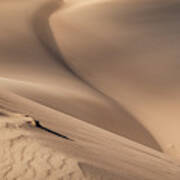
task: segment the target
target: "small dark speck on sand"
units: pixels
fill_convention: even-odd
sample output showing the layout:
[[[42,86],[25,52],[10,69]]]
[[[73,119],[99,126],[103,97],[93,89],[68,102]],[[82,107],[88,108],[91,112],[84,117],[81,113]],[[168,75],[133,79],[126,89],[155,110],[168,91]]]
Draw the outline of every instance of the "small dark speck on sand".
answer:
[[[0,116],[8,116],[6,113],[2,112],[0,112]]]

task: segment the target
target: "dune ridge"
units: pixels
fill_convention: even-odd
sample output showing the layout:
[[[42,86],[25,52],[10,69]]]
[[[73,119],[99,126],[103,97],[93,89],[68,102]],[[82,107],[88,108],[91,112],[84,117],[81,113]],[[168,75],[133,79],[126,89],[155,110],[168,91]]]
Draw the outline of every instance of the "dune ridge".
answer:
[[[72,142],[67,141],[46,133],[35,128],[25,128],[25,130],[31,132],[28,136],[39,141],[39,143],[52,149],[57,150],[69,157],[75,158],[81,165],[81,169],[85,165],[84,169],[88,174],[88,164],[96,168],[95,178],[100,175],[104,179],[117,179],[117,177],[124,179],[131,179],[135,178],[142,179],[151,177],[153,179],[159,178],[170,179],[178,179],[180,171],[178,164],[167,156],[159,152],[146,147],[114,134],[91,125],[67,115],[54,110],[48,107],[39,104],[24,98],[11,93],[7,95],[7,91],[3,94],[4,100],[1,98],[1,107],[14,111],[20,112],[21,114],[28,113],[30,117],[35,117],[40,121],[42,125],[61,133],[75,140]],[[106,172],[110,176],[103,176],[96,172]],[[132,174],[128,174],[130,170]],[[2,97],[2,91],[0,96]],[[164,165],[166,169],[163,168]],[[99,168],[103,171],[97,169]]]
[[[178,0],[169,1],[155,0],[146,1],[140,0],[132,1],[118,1],[114,0],[108,1],[103,1],[102,0],[85,3],[78,3],[55,13],[51,18],[51,26],[58,45],[68,64],[78,73],[91,84],[105,94],[119,103],[133,115],[152,135],[160,145],[163,151],[179,158],[179,141],[178,143],[179,132],[178,128],[179,124],[179,80],[179,72],[177,67],[179,67],[179,42],[178,37],[180,25],[178,19],[180,17],[179,4]],[[169,132],[174,132],[169,136]]]
[[[19,61],[18,52],[16,55],[17,60],[13,59],[13,66],[10,62],[7,66],[5,62],[1,63],[2,75],[1,77],[5,77],[10,79],[14,79],[18,81],[24,81],[24,85],[22,86],[7,82],[4,78],[1,84],[7,87],[11,86],[11,90],[24,96],[56,109],[72,115],[78,118],[102,127],[131,139],[160,150],[160,148],[150,134],[133,116],[117,103],[113,100],[104,95],[80,80],[74,75],[73,70],[69,70],[68,64],[65,65],[65,60],[60,55],[59,50],[57,48],[52,35],[51,30],[48,24],[48,17],[57,7],[59,3],[58,1],[43,1],[43,0],[38,3],[32,3],[31,8],[32,13],[26,15],[30,18],[30,21],[24,20],[21,26],[25,28],[27,23],[33,30],[27,33],[27,39],[21,40],[22,36],[16,35],[12,36],[20,39],[17,40],[24,46],[17,47],[16,51],[19,52],[24,49],[25,53],[31,49],[32,53],[28,58],[22,58]],[[121,121],[126,118],[127,123],[124,123],[123,126],[119,126],[119,121]],[[19,14],[29,3],[27,0],[27,4],[24,8],[20,2]],[[20,73],[18,73],[11,75],[11,67]],[[28,82],[31,82],[33,87],[29,90]],[[8,38],[3,41],[13,41],[9,39],[10,35],[8,35]],[[3,72],[5,68],[8,73],[8,76]],[[11,52],[10,46],[8,48],[9,52],[7,58]],[[113,124],[110,127],[109,123],[110,119]],[[30,76],[27,74],[31,74],[32,69],[34,75]],[[47,83],[49,84],[46,88],[43,84]],[[26,49],[27,44],[34,46],[28,47]],[[45,72],[41,67],[41,66],[46,68]],[[134,127],[137,129],[136,132],[133,131]],[[8,24],[7,27],[12,26],[12,24]],[[50,87],[54,87],[51,91],[50,93]],[[37,48],[39,52],[35,53]],[[47,97],[46,101],[43,97]],[[99,110],[99,114],[95,112]],[[33,60],[38,58],[38,61]],[[8,12],[4,13],[8,15]],[[16,29],[16,26],[12,27]],[[13,2],[14,7],[15,2]],[[42,84],[42,89],[40,86]]]

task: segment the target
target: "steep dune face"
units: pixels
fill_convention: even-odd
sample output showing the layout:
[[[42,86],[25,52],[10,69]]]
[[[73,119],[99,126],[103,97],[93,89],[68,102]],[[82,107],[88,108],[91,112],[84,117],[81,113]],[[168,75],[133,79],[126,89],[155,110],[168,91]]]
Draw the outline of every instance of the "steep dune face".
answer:
[[[102,93],[90,86],[67,65],[55,43],[54,36],[51,32],[48,19],[51,13],[61,6],[61,2],[47,0],[31,1],[20,1],[1,1],[1,17],[0,43],[0,57],[1,55],[0,77],[1,87],[9,89],[13,92],[55,109],[71,115],[75,117],[116,133],[119,134],[143,144],[159,150],[160,148],[145,128],[129,113],[125,109]]]
[[[179,119],[180,115],[179,110],[180,100],[179,87],[179,69],[180,63],[179,59],[180,55],[179,48],[180,43],[179,39],[180,25],[179,21],[180,13],[180,2],[177,0],[170,1],[155,0],[147,1],[137,0],[132,2],[123,0],[121,1],[104,1],[100,0],[98,1],[86,2],[82,1],[74,5],[70,5],[55,14],[51,17],[51,22],[52,28],[61,51],[67,62],[75,71],[92,85],[108,96],[109,96],[122,105],[138,119],[149,130],[162,146],[164,150],[177,155],[180,149],[178,141],[179,133]]]

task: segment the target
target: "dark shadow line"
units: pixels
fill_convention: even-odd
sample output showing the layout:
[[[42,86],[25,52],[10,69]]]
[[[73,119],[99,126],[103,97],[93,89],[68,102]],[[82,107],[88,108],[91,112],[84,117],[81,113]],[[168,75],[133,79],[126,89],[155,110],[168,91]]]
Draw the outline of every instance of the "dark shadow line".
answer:
[[[0,116],[8,116],[6,113],[2,112],[0,112]]]
[[[39,121],[35,120],[34,123],[35,121],[35,125],[36,127],[48,132],[49,133],[53,134],[59,137],[63,138],[67,140],[73,141],[75,141],[66,136],[51,130],[41,125]]]

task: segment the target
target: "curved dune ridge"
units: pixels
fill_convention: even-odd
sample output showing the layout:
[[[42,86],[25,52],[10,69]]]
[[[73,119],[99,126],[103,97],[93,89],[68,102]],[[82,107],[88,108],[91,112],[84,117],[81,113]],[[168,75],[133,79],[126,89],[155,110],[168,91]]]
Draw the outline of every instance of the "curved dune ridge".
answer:
[[[75,180],[86,179],[105,179],[140,180],[149,179],[178,180],[180,176],[180,168],[177,162],[162,152],[166,152],[178,160],[180,147],[178,142],[179,136],[178,123],[179,112],[178,89],[179,73],[178,69],[179,61],[178,41],[177,37],[179,29],[180,4],[178,0],[168,1],[138,0],[134,1],[96,0],[91,1],[73,0],[62,1],[58,0],[0,0],[0,126],[2,134],[1,138],[0,161],[1,170],[0,179],[71,179]]]

